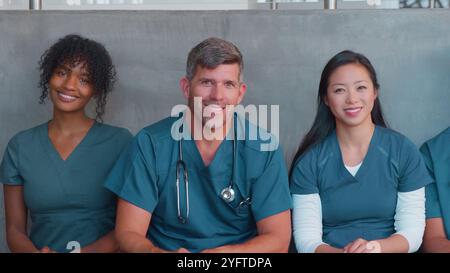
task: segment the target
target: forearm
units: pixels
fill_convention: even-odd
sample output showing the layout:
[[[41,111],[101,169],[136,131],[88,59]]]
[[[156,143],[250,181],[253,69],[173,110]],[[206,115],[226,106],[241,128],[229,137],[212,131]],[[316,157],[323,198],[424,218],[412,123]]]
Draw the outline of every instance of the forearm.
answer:
[[[34,253],[39,251],[35,246],[26,233],[15,230],[8,230],[7,233],[7,240],[8,246],[11,252],[14,253]]]
[[[450,253],[450,240],[447,239],[442,237],[434,237],[432,238],[425,238],[424,241],[423,245],[423,249],[425,252],[434,253]]]
[[[263,234],[255,237],[243,243],[239,244],[230,245],[226,245],[211,249],[208,249],[202,252],[215,253],[279,253],[285,253],[288,251],[289,243],[289,238],[286,240],[280,239],[280,237],[273,234]]]
[[[376,241],[380,243],[381,251],[383,253],[408,253],[409,247],[409,245],[407,239],[401,235],[395,234],[385,239],[377,240]]]
[[[111,253],[116,252],[119,250],[119,246],[116,240],[115,236],[114,231],[112,231],[102,237],[98,240],[91,244],[82,248],[80,253]]]
[[[294,230],[293,234],[297,250],[300,253],[314,253],[319,246],[325,245],[322,240],[323,229],[322,220],[322,213],[321,202],[319,194],[308,194],[304,195],[292,194],[294,207],[293,212],[293,226]],[[325,253],[333,250],[325,248]]]
[[[315,253],[343,253],[343,250],[341,249],[330,246],[331,245],[322,244],[316,248]]]
[[[416,252],[421,246],[425,228],[425,191],[423,187],[417,190],[409,192],[398,192],[398,198],[396,210],[394,218],[394,224],[396,232],[395,235],[401,235],[406,240],[408,247],[407,252]]]
[[[153,243],[144,236],[134,232],[128,231],[130,232],[123,232],[117,234],[117,239],[119,246],[121,252],[136,253],[163,253],[168,252],[157,247],[153,245]]]

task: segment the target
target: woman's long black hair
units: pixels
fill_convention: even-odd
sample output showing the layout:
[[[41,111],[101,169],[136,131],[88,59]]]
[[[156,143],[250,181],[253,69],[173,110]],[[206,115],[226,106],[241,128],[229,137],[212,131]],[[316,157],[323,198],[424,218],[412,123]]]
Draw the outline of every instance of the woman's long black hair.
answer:
[[[348,64],[359,64],[365,67],[369,74],[375,89],[379,90],[379,85],[374,67],[364,55],[347,50],[345,50],[337,54],[329,60],[322,72],[317,99],[317,104],[318,106],[316,116],[313,125],[301,142],[292,162],[289,174],[291,176],[296,164],[298,160],[308,149],[324,140],[336,127],[335,118],[329,108],[325,103],[330,75],[339,67]],[[377,96],[374,102],[374,105],[371,114],[372,121],[377,125],[384,127],[387,127],[386,123],[383,117],[381,105]]]

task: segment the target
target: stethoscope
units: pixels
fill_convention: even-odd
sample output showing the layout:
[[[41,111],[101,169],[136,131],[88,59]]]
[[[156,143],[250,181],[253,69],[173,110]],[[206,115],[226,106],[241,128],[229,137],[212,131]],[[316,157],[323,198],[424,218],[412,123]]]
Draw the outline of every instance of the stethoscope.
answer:
[[[176,179],[177,201],[177,208],[178,218],[181,223],[185,224],[189,216],[190,207],[189,204],[189,187],[188,174],[187,170],[186,165],[183,159],[182,143],[182,139],[178,140],[179,148],[178,146],[179,154],[179,159],[176,166]],[[232,174],[229,185],[222,189],[220,193],[220,197],[227,203],[231,203],[235,198],[235,192],[233,188],[234,184],[233,180],[234,176],[235,167],[236,159],[236,143],[235,139],[236,137],[236,133],[235,122],[233,127],[234,127],[233,150]],[[186,200],[186,217],[183,217],[181,213],[180,202],[180,169],[183,169],[183,176],[185,184]],[[243,205],[249,204],[250,199],[248,198],[241,203],[245,202]]]

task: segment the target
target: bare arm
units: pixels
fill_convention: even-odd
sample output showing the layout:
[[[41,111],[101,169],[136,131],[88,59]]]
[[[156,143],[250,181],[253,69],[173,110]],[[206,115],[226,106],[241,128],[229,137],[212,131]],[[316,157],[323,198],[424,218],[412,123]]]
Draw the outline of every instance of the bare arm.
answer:
[[[316,248],[315,253],[343,253],[343,250],[341,249],[330,246],[331,245],[322,244]]]
[[[442,218],[431,218],[426,220],[426,226],[424,235],[423,246],[423,252],[427,252],[450,253],[450,241],[447,239]]]
[[[234,253],[259,252],[263,253],[266,252],[287,252],[289,246],[291,235],[291,229],[290,210],[286,210],[286,211],[270,216],[259,221],[257,224],[258,235],[255,237],[241,244],[221,246],[217,248],[204,250],[205,253],[229,253],[236,252]]]
[[[146,236],[151,218],[151,214],[148,212],[124,200],[119,198],[117,210],[116,227],[115,232],[118,243],[122,252],[136,252],[140,253],[159,252],[163,252],[162,250],[154,246],[150,240],[148,240]]]
[[[124,252],[145,253],[162,253],[169,252],[153,245],[153,244],[146,236],[151,219],[151,213],[124,200],[119,198],[118,204],[115,235],[119,245],[120,251]],[[180,249],[176,252],[188,252],[184,249]]]
[[[24,253],[29,252],[37,252],[39,251],[34,245],[27,235],[27,209],[24,201],[23,192],[23,186],[4,185],[4,201],[5,209],[6,231],[6,236],[8,245],[11,252],[20,252]]]
[[[115,234],[113,230],[107,234],[91,244],[82,248],[80,253],[109,253],[118,252],[119,248],[119,246],[115,238]]]

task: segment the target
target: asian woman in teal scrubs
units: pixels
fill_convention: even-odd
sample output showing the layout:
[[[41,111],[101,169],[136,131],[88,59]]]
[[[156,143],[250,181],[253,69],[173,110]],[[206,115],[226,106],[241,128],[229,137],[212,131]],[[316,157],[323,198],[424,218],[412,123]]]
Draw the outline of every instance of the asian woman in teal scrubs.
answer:
[[[118,247],[113,233],[115,217],[115,197],[103,187],[104,180],[124,147],[128,144],[132,137],[128,130],[103,124],[101,120],[105,107],[107,96],[112,90],[115,79],[115,70],[109,54],[102,44],[76,35],[67,35],[49,48],[41,57],[40,70],[41,104],[49,97],[53,104],[53,116],[51,120],[33,128],[18,133],[10,141],[6,149],[0,168],[0,180],[4,185],[6,231],[8,246],[12,252],[68,252],[72,250],[83,252],[115,252]],[[85,112],[86,105],[93,97],[96,101],[96,119],[89,118]],[[30,234],[27,233],[27,215],[29,211],[32,221]]]
[[[379,252],[415,252],[420,246],[425,223],[425,214],[424,187],[432,181],[418,150],[413,143],[404,136],[386,127],[378,97],[379,86],[374,68],[365,56],[351,51],[343,51],[333,57],[324,68],[320,82],[318,98],[318,110],[313,126],[303,140],[295,157],[290,173],[293,202],[293,223],[295,244],[299,252],[337,252],[356,253]]]
[[[427,252],[443,252],[450,253],[450,126],[434,138],[428,141],[421,147],[421,151],[425,160],[426,165],[435,182],[426,186],[426,226],[422,251]]]

